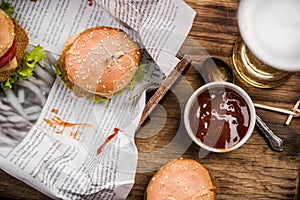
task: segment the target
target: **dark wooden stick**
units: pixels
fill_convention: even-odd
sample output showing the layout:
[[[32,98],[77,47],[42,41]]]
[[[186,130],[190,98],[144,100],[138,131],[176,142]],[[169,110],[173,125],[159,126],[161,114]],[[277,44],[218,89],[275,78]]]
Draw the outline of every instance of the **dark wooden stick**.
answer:
[[[149,116],[156,106],[161,100],[165,95],[170,88],[171,88],[181,75],[182,75],[187,71],[191,64],[190,60],[186,59],[184,54],[180,53],[179,53],[175,56],[180,59],[180,60],[176,66],[172,71],[169,76],[165,79],[161,85],[149,100],[145,106],[141,119],[136,129],[136,133],[146,120],[148,116]]]

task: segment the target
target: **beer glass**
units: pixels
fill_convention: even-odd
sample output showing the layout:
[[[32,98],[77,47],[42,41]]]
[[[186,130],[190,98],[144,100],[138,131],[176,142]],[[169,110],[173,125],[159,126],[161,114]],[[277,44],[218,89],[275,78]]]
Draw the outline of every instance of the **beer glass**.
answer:
[[[239,76],[248,83],[254,86],[262,88],[271,88],[283,84],[290,76],[293,72],[300,71],[300,0],[241,0],[238,7],[238,12],[237,16],[239,29],[241,36],[234,45],[232,57],[233,64]]]

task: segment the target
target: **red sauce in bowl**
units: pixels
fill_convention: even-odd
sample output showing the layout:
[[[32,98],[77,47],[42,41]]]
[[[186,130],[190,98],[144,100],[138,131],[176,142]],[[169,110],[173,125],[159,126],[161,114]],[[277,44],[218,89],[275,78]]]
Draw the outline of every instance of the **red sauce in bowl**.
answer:
[[[192,104],[189,114],[190,127],[197,138],[204,144],[211,147],[219,149],[227,149],[232,147],[244,138],[250,126],[250,111],[248,106],[243,97],[233,90],[226,87],[221,87],[221,86],[204,90],[203,92],[199,94]]]

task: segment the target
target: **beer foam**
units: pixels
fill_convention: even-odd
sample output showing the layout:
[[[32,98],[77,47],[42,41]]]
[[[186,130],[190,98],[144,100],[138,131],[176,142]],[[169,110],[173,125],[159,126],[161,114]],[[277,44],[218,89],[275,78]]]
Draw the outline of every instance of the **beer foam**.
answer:
[[[244,41],[252,52],[262,61],[276,68],[287,71],[295,71],[300,70],[300,0],[242,0],[240,3],[238,13],[238,19],[240,31]]]

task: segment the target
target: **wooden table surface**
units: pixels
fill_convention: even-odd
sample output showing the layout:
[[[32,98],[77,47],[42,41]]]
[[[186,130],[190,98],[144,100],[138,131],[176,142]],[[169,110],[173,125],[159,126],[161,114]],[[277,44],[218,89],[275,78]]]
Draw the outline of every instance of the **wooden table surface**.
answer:
[[[257,108],[257,112],[261,117],[277,135],[284,140],[284,152],[278,152],[271,150],[265,140],[256,129],[250,139],[240,148],[232,152],[223,154],[211,153],[204,155],[199,155],[199,147],[189,139],[184,127],[182,115],[185,104],[192,92],[204,83],[196,69],[192,67],[171,90],[154,111],[149,120],[136,135],[135,141],[139,151],[139,158],[135,183],[127,199],[142,199],[148,182],[156,170],[169,161],[175,158],[184,157],[196,159],[206,167],[219,182],[219,192],[216,197],[222,199],[300,199],[299,194],[300,138],[300,119],[295,118],[289,126],[285,126],[286,115]],[[233,45],[239,35],[236,18],[236,11],[238,0],[185,0],[197,13],[193,27],[186,42],[182,48],[183,52],[197,56],[198,50],[190,47],[191,44],[198,44],[209,55],[223,59],[230,64]],[[300,97],[300,73],[295,73],[284,85],[271,89],[261,89],[255,88],[245,83],[236,76],[235,83],[248,92],[254,102],[290,109]],[[48,199],[44,195],[0,170],[0,198],[21,199]]]

